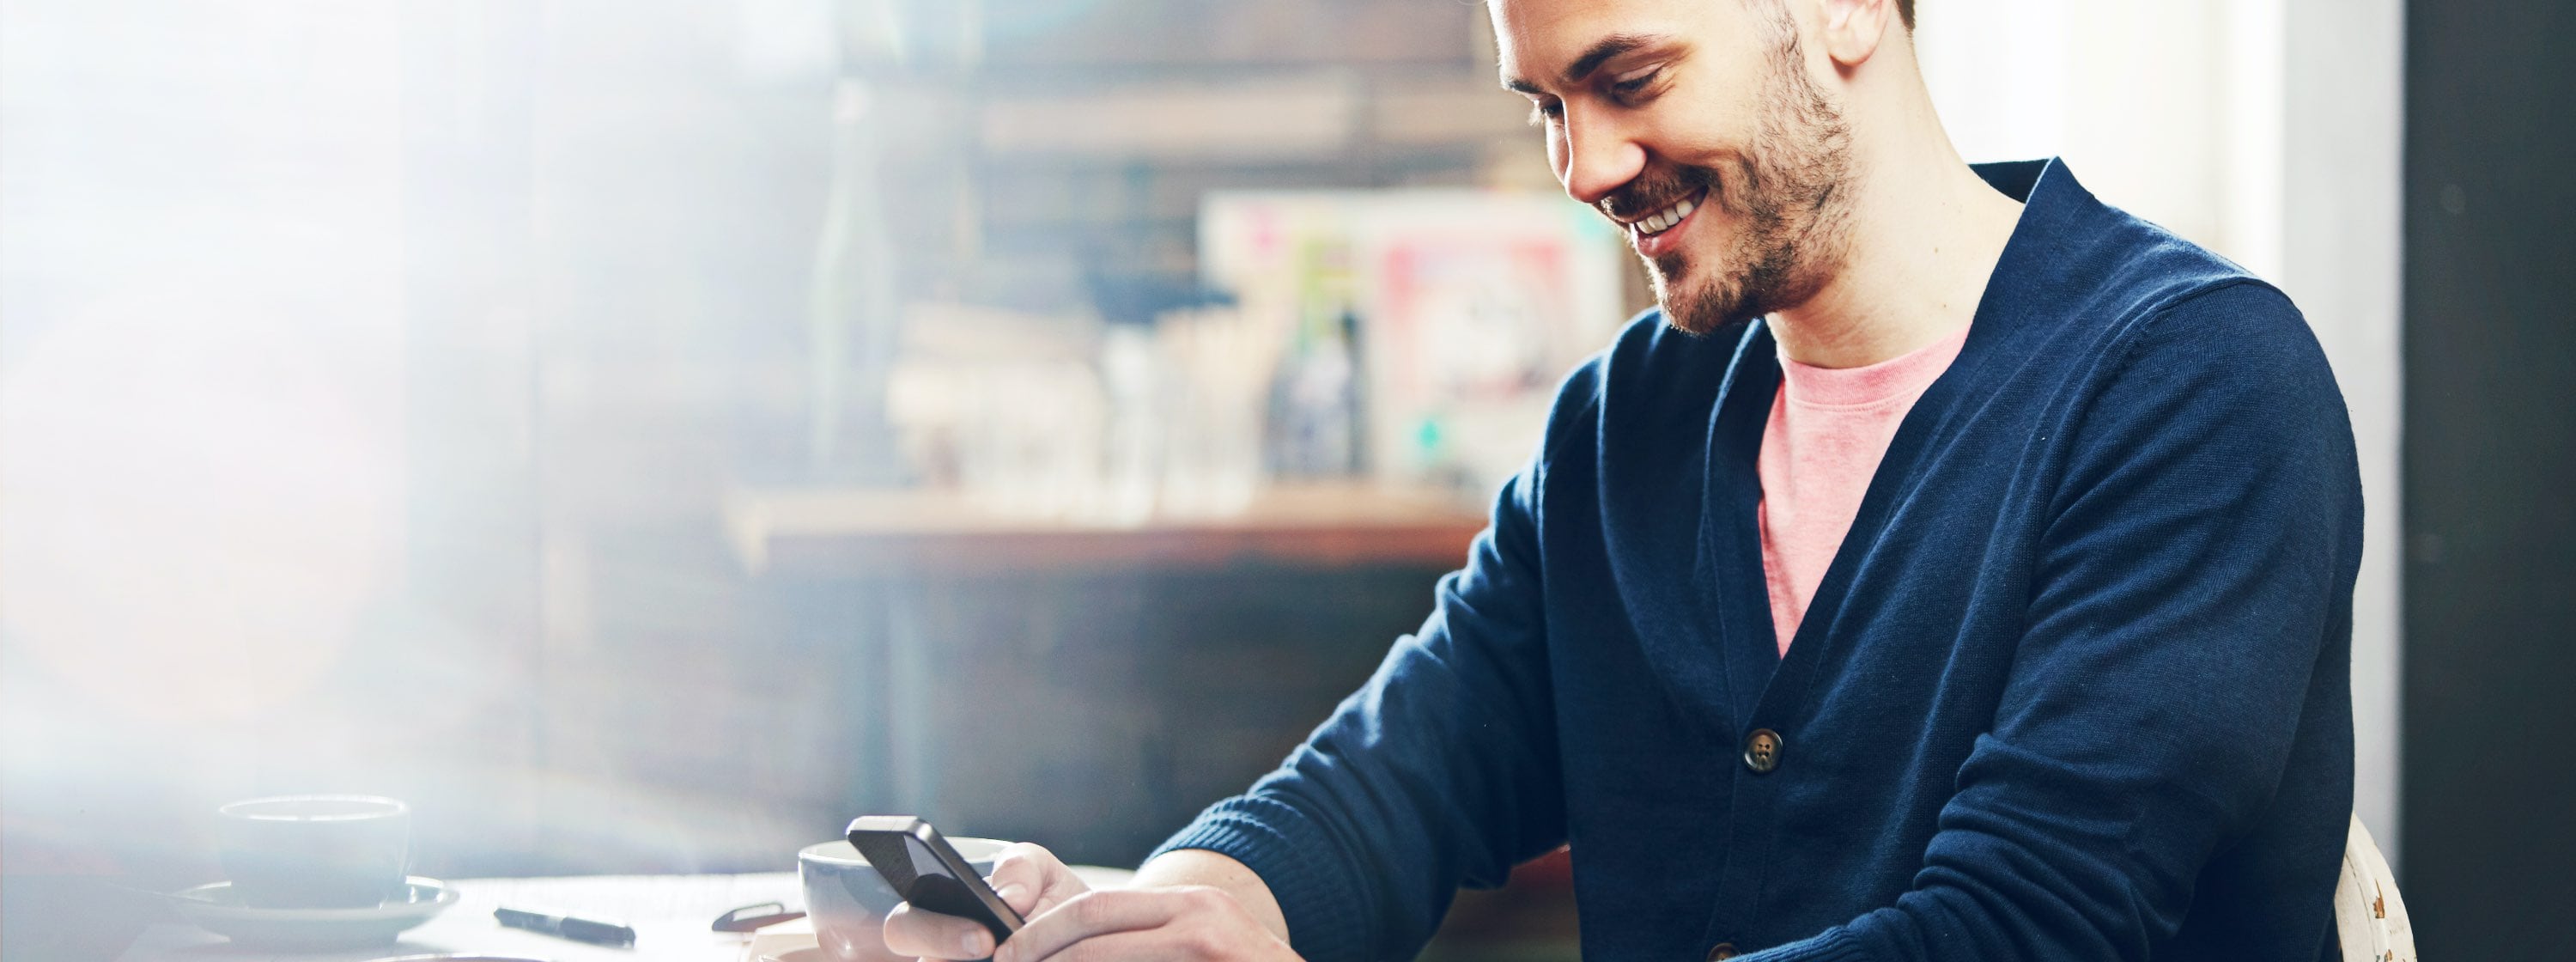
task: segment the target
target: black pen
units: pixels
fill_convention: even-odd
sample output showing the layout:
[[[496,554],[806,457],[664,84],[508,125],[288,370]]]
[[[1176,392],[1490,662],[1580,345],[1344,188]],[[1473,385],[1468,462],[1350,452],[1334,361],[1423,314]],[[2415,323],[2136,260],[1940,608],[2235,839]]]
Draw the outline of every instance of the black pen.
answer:
[[[587,943],[609,946],[632,946],[636,939],[635,931],[627,926],[566,916],[554,916],[506,908],[497,908],[493,914],[501,925],[548,934]]]

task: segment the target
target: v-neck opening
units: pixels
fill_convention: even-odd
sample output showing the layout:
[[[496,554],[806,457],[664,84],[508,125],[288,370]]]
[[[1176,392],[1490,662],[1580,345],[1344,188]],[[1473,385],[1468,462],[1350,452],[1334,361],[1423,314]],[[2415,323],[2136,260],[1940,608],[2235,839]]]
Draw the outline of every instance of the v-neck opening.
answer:
[[[1998,315],[1999,293],[2014,286],[2014,262],[2026,258],[2036,199],[2054,164],[2040,162],[1979,170],[1989,183],[2025,202],[2025,208],[1988,278],[1959,353],[1904,414],[1784,653],[1774,628],[1763,564],[1758,513],[1763,498],[1757,463],[1771,405],[1785,378],[1766,319],[1746,321],[1711,418],[1701,527],[1702,595],[1708,599],[1726,671],[1732,725],[1738,733],[1773,723],[1803,704],[1807,683],[1821,662],[1832,655],[1831,625],[1843,608],[1862,558],[1886,533],[1896,492],[1910,483],[1939,424],[1961,405],[1963,386],[1979,377],[2010,319]]]

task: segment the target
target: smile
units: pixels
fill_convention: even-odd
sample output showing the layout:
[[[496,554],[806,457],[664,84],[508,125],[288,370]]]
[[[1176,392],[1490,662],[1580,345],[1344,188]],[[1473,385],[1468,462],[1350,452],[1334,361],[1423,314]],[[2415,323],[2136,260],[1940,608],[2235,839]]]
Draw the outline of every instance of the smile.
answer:
[[[1695,208],[1693,199],[1685,198],[1667,207],[1631,223],[1630,227],[1644,236],[1652,236],[1663,232],[1676,225]]]
[[[1636,219],[1623,221],[1632,244],[1642,255],[1653,257],[1664,253],[1677,242],[1669,235],[1676,229],[1688,222],[1691,216],[1705,201],[1705,190],[1701,190]]]

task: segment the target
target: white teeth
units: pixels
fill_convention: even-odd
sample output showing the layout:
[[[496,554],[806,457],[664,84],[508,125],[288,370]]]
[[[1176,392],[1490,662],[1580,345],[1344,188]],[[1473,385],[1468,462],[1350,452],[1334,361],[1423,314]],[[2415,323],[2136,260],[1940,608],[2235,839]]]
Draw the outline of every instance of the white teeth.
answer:
[[[1663,210],[1633,223],[1642,233],[1650,235],[1660,233],[1669,229],[1686,217],[1695,209],[1695,204],[1687,199]]]

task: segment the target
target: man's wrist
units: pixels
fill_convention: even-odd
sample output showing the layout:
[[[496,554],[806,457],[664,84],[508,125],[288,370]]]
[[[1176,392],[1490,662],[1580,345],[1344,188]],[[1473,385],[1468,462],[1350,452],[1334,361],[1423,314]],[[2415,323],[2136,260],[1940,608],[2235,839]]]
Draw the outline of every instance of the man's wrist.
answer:
[[[1266,929],[1284,944],[1290,940],[1284,914],[1271,890],[1256,872],[1236,859],[1212,850],[1183,848],[1165,852],[1141,866],[1132,884],[1140,888],[1204,886],[1224,892],[1242,906]]]

